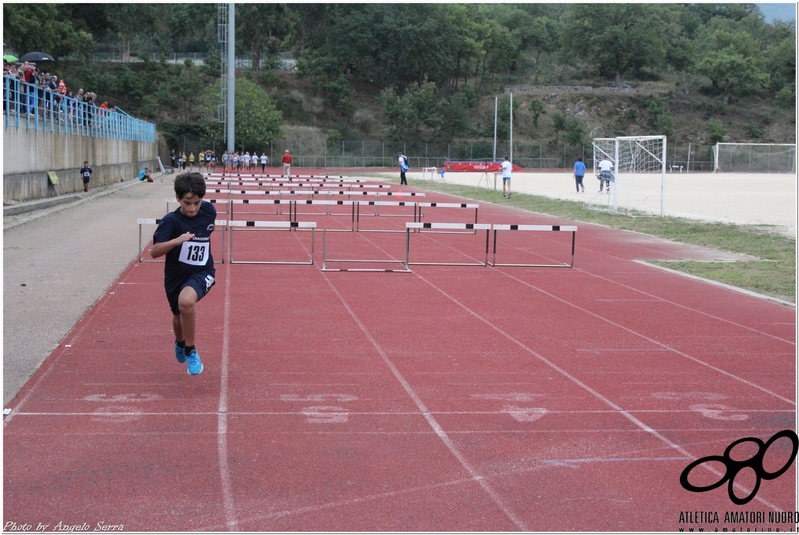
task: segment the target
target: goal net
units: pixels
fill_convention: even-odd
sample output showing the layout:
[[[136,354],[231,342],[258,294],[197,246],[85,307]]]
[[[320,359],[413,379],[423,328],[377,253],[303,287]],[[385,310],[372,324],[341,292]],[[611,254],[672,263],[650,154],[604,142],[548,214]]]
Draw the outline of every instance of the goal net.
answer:
[[[665,183],[667,136],[631,136],[611,138],[596,138],[592,140],[593,152],[593,168],[595,176],[599,179],[601,166],[607,167],[607,163],[602,164],[603,160],[609,160],[613,177],[609,193],[606,187],[601,193],[594,193],[589,199],[588,204],[605,206],[614,211],[622,209],[627,213],[637,210],[665,215]],[[602,182],[597,180],[597,188]]]
[[[714,148],[714,172],[751,173],[796,173],[796,144],[726,143],[717,143]]]

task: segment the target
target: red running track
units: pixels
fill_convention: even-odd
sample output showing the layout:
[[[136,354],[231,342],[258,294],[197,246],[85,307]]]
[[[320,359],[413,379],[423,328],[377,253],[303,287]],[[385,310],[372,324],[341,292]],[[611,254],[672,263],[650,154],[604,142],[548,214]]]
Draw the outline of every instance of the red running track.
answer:
[[[704,494],[681,488],[680,473],[696,458],[722,454],[729,444],[743,437],[767,438],[796,425],[795,309],[637,263],[640,258],[684,258],[692,248],[621,231],[580,223],[573,269],[544,268],[411,266],[413,273],[321,273],[321,236],[316,236],[315,266],[218,264],[216,286],[199,305],[198,345],[206,370],[194,378],[173,359],[170,317],[162,288],[162,264],[133,262],[45,362],[12,402],[4,424],[4,523],[7,530],[16,526],[122,526],[127,531],[674,531],[684,528],[796,528],[795,523],[767,524],[769,512],[796,510],[796,466],[774,480],[763,480],[754,499],[744,507],[733,504],[724,485]],[[568,260],[566,236],[520,234],[502,234],[500,251],[505,261]],[[412,236],[411,257],[482,260],[485,238],[434,233]],[[404,233],[336,233],[353,258],[394,258],[404,242]],[[245,252],[274,241],[281,253],[309,254],[309,234],[296,232],[245,235],[235,244]],[[572,222],[492,204],[480,204],[480,222],[552,225]],[[763,466],[773,473],[790,457],[791,443],[782,438],[769,448]],[[691,483],[709,486],[724,467],[714,464],[692,471]],[[725,512],[762,512],[764,523],[752,521],[724,524]],[[379,216],[363,224],[401,231],[407,218]],[[736,479],[736,494],[743,497],[755,486],[754,472],[745,469]],[[319,217],[320,224],[346,226],[345,216]],[[750,443],[735,450],[740,459],[754,455]],[[441,194],[428,194],[427,201],[457,201]],[[455,222],[459,215],[428,215]]]

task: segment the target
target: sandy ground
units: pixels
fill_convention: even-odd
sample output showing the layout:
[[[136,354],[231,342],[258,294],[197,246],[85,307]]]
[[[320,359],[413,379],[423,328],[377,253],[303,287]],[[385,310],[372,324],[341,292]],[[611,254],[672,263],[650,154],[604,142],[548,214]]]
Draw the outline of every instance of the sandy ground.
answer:
[[[797,176],[790,174],[757,174],[667,173],[665,177],[664,215],[727,223],[775,226],[780,233],[796,237],[797,219]],[[513,191],[587,203],[606,208],[612,207],[615,201],[620,208],[635,207],[638,211],[661,214],[660,175],[623,175],[619,177],[617,191],[612,190],[611,195],[599,194],[599,181],[591,174],[586,174],[584,180],[585,192],[577,194],[572,173],[528,173],[516,172],[511,181]],[[486,177],[480,173],[445,173],[445,181],[451,183],[494,188],[494,172]],[[407,178],[422,179],[422,172],[409,172]],[[496,184],[497,190],[501,192],[503,179],[498,174]]]

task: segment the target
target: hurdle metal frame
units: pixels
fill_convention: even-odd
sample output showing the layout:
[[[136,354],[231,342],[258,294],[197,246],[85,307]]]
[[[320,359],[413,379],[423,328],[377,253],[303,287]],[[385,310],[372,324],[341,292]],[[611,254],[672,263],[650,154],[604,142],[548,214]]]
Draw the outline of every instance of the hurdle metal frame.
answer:
[[[490,237],[491,224],[465,223],[434,223],[410,222],[406,224],[407,257],[409,265],[426,265],[449,266],[479,266],[484,267],[488,265],[488,261]],[[416,229],[420,233],[424,230],[431,230],[435,229],[450,230],[458,229],[465,230],[474,230],[474,234],[479,230],[486,230],[485,262],[474,262],[470,263],[464,262],[410,262],[409,257],[410,241],[411,229]],[[469,233],[461,232],[458,234],[473,234]]]
[[[321,271],[326,272],[384,272],[409,273],[413,272],[408,268],[409,246],[409,239],[406,233],[405,260],[389,259],[378,259],[374,260],[364,259],[329,259],[326,255],[326,231],[323,229],[323,240],[322,263]],[[327,263],[367,263],[372,264],[395,263],[399,263],[403,265],[405,269],[390,269],[368,268],[328,268]]]
[[[396,201],[377,201],[354,201],[356,206],[355,223],[355,230],[359,232],[371,232],[394,233],[400,233],[405,231],[401,229],[372,229],[364,230],[360,229],[361,206],[375,206],[375,212],[370,214],[364,214],[365,216],[394,217],[413,217],[413,221],[416,221],[417,215],[417,211],[416,202]],[[380,214],[380,206],[406,206],[413,207],[413,212],[410,216],[403,214]]]
[[[494,267],[543,267],[572,268],[574,264],[575,246],[577,226],[547,225],[520,225],[496,224],[492,226],[494,231],[493,246],[493,256],[489,266]],[[507,263],[496,263],[497,245],[497,230],[524,231],[539,231],[572,232],[571,249],[571,259],[570,263],[554,264],[529,264]]]
[[[139,218],[138,220],[139,258],[139,263],[164,263],[166,259],[145,259],[143,255],[142,234],[142,224],[152,224],[159,225],[163,218]],[[228,222],[227,220],[215,220],[214,225],[217,226],[225,227],[225,229],[221,231],[221,240],[222,252],[220,260],[214,260],[214,263],[224,263],[225,259],[225,232]]]
[[[230,233],[230,248],[229,255],[231,264],[261,264],[302,265],[314,265],[315,234],[316,222],[278,221],[229,221]],[[300,228],[311,228],[311,247],[310,258],[309,262],[299,261],[234,261],[233,256],[233,236],[235,227],[243,227],[251,229],[259,228],[276,230],[285,229],[289,231]]]
[[[233,220],[234,216],[234,204],[251,205],[274,205],[276,211],[273,213],[265,213],[262,215],[282,215],[282,205],[289,205],[289,220],[294,221],[293,206],[294,201],[290,200],[276,199],[232,199],[229,201],[230,205],[230,220]],[[239,212],[239,214],[246,214],[248,215],[259,214],[259,212]]]
[[[293,221],[297,221],[297,214],[303,215],[320,216],[324,215],[331,216],[345,216],[350,215],[351,219],[351,227],[349,230],[345,229],[324,229],[331,232],[352,232],[357,230],[355,224],[356,219],[355,204],[360,201],[345,200],[334,200],[312,199],[306,200],[294,200],[284,201],[294,203]],[[311,212],[298,213],[297,208],[297,204],[304,205],[319,205],[327,207],[325,213]],[[331,207],[338,205],[345,206],[349,205],[351,208],[351,214],[339,213],[332,213]]]
[[[431,202],[429,203],[417,203],[418,209],[418,217],[413,220],[420,223],[423,218],[423,208],[427,207],[444,208],[456,208],[475,209],[475,215],[474,224],[478,223],[478,214],[479,204],[467,203],[445,203]],[[453,233],[460,234],[465,232],[438,231],[438,233],[446,234],[447,233]],[[470,233],[476,234],[476,230]]]

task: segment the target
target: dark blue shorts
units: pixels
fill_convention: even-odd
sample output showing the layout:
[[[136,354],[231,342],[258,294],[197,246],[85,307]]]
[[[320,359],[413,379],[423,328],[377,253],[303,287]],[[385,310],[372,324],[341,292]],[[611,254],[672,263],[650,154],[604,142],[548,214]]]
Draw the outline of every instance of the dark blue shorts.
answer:
[[[171,293],[167,292],[167,296],[173,315],[180,315],[178,300],[181,292],[186,286],[192,287],[196,293],[198,302],[207,294],[215,283],[215,270],[197,272],[184,282],[181,286]]]

